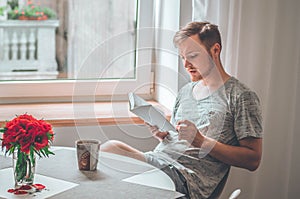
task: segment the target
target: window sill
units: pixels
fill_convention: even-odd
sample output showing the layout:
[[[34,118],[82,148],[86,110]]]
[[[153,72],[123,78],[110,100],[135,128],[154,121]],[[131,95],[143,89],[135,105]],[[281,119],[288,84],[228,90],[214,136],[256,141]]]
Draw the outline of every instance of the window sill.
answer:
[[[130,124],[143,124],[144,121],[129,111],[129,105],[127,101],[122,102],[114,102],[76,103],[48,103],[26,104],[0,104],[0,124],[3,128],[4,123],[12,119],[17,115],[27,113],[39,119],[43,119],[48,122],[54,127],[77,126],[107,125]],[[167,118],[170,119],[171,111],[166,108],[158,103],[154,101],[147,101],[152,105],[163,111]]]

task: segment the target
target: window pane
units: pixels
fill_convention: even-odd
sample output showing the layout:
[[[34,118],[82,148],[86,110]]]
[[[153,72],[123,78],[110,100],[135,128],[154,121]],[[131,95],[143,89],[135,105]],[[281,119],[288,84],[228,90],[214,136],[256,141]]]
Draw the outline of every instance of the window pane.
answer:
[[[43,0],[32,0],[34,6],[48,7],[53,9],[57,14],[57,21],[53,20],[38,21],[34,20],[9,20],[0,22],[0,79],[5,80],[46,79],[92,79],[99,78],[103,79],[136,78],[135,62],[136,58],[135,52],[136,44],[136,20],[137,0],[71,0],[55,0],[51,1]],[[28,0],[20,0],[20,7],[27,4]]]
[[[116,0],[98,1],[94,0],[82,1],[76,0],[78,1],[73,1],[73,4],[70,9],[72,21],[70,21],[70,32],[74,33],[74,35],[70,34],[74,49],[70,49],[69,57],[69,62],[71,66],[68,75],[71,78],[75,77],[82,78],[134,78],[135,54],[135,42],[136,12],[136,0],[131,0],[127,1],[121,0]]]

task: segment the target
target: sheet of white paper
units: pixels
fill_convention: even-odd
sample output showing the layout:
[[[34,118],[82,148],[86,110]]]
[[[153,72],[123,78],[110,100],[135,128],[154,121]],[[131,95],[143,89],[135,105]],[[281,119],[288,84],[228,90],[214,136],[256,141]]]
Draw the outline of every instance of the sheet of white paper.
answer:
[[[123,181],[131,183],[134,183],[146,186],[154,187],[156,188],[169,190],[175,192],[174,198],[176,198],[184,196],[185,195],[178,192],[176,192],[175,186],[173,181],[165,174],[166,176],[165,178],[161,177],[163,176],[160,170],[158,169],[154,169],[149,171],[124,179],[123,180]]]
[[[135,94],[134,93],[130,93],[128,94],[129,98],[130,111],[132,112],[145,121],[151,125],[156,125],[159,129],[161,131],[176,131],[175,127],[168,121],[162,113],[144,100]]]
[[[139,184],[152,187],[169,190],[175,191],[175,186],[172,180],[165,174],[167,176],[163,177],[162,177],[164,173],[158,169],[154,169],[149,171],[124,179],[123,180],[123,181],[128,182]]]
[[[24,199],[31,198],[40,199],[47,198],[70,189],[79,185],[74,183],[52,178],[37,174],[35,176],[35,183],[37,183],[42,184],[46,186],[46,190],[36,193],[34,195],[24,195],[20,196],[12,194],[7,192],[8,189],[14,188],[13,168],[7,168],[5,169],[0,170],[0,177],[1,181],[0,186],[0,198],[13,198],[11,199],[20,198]]]

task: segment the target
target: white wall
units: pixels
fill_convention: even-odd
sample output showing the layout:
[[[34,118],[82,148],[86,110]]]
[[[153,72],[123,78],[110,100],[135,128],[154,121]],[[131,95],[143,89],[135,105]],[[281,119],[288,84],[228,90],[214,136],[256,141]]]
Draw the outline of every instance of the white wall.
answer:
[[[150,135],[151,134],[145,126],[141,125],[118,125],[114,126],[90,126],[68,127],[55,127],[54,130],[55,134],[54,145],[57,146],[65,146],[74,147],[75,140],[82,139],[97,139],[104,143],[105,141],[113,139],[122,141],[142,151],[146,151],[151,150],[155,147],[158,141]]]
[[[300,149],[299,143],[300,139],[300,133],[297,131],[294,135],[294,136],[290,144],[291,146],[291,152],[290,157],[291,155],[290,171],[290,175],[289,177],[287,187],[288,185],[288,198],[295,198],[299,197],[300,193],[299,187],[300,177],[299,167],[300,163],[300,157],[299,153]],[[298,105],[295,110],[294,129],[300,130],[300,106]],[[298,103],[300,100],[300,80],[298,80],[297,88],[298,88],[296,95],[296,102]],[[298,69],[298,73],[300,73],[300,67]],[[298,62],[300,66],[300,61],[300,60]]]

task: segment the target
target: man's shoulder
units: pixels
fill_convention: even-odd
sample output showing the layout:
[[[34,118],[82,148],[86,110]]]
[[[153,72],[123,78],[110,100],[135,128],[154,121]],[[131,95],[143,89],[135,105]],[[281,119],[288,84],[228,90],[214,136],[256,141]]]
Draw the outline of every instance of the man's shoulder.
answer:
[[[237,97],[238,96],[239,96],[244,93],[253,92],[247,85],[236,78],[235,77],[231,77],[225,84],[226,91]]]
[[[258,101],[259,103],[259,98],[255,91],[251,90],[247,85],[234,77],[230,77],[232,78],[227,82],[226,83],[226,90],[227,96],[233,104],[235,104],[239,101]]]

